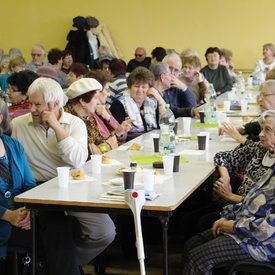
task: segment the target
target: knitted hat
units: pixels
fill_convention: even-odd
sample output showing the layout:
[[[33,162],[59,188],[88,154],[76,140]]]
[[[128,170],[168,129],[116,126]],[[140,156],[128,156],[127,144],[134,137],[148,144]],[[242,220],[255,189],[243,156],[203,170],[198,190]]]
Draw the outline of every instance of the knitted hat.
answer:
[[[108,60],[106,61],[110,61],[115,58],[116,58],[116,57],[110,54],[107,54],[99,57],[99,62],[101,63],[103,61]]]
[[[53,67],[49,66],[42,66],[37,69],[36,74],[43,77],[47,77],[52,79],[58,82],[59,84],[59,81],[58,77],[57,72]]]
[[[99,25],[99,21],[94,17],[90,16],[87,16],[86,18],[87,26],[91,28],[95,28]]]
[[[78,28],[79,29],[85,29],[86,27],[86,20],[85,18],[81,16],[76,16],[78,17],[73,18],[73,23],[75,23],[71,26]]]
[[[72,99],[77,97],[88,92],[96,90],[102,90],[102,85],[96,80],[92,78],[82,78],[72,83],[69,87],[66,93],[66,94],[68,97],[68,98]]]

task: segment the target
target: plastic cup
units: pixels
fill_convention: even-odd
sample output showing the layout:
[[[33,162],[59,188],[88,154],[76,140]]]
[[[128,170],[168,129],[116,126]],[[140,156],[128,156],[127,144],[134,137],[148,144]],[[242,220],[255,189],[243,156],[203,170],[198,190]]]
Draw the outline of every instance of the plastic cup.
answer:
[[[204,111],[199,111],[200,119],[200,123],[204,123],[204,119],[205,113]]]
[[[208,149],[209,147],[210,133],[211,132],[201,132],[198,134],[202,135],[206,135],[206,140],[205,149]]]
[[[241,100],[241,111],[242,113],[247,112],[248,101],[246,99],[242,99],[244,100]]]
[[[199,134],[197,135],[198,145],[198,149],[201,150],[205,150],[206,144],[206,135],[204,134]]]
[[[166,156],[161,157],[163,158],[164,172],[165,175],[173,175],[174,161],[174,156],[169,156],[170,155]]]
[[[154,148],[154,152],[159,152],[159,136],[161,135],[157,134],[150,134],[151,144],[152,148]],[[155,140],[156,138],[156,142]]]
[[[126,169],[124,170],[123,171],[124,187],[125,190],[129,189],[133,189],[134,187],[135,170],[130,169]]]
[[[179,172],[180,155],[175,153],[172,153],[168,155],[170,156],[174,156],[173,173],[174,172]]]
[[[90,155],[92,167],[92,173],[96,174],[100,174],[101,173],[102,159],[102,155],[101,155],[93,154],[95,155]]]
[[[174,129],[173,129],[176,136],[177,134],[178,126],[178,122],[176,119],[175,124]]]
[[[183,133],[186,135],[190,135],[191,119],[191,117],[183,117],[181,118],[183,122]]]
[[[230,109],[231,101],[223,101],[224,105],[224,110],[226,111],[230,111]]]
[[[57,167],[58,181],[59,187],[62,188],[68,188],[69,175],[70,167]]]
[[[155,171],[151,169],[146,169],[142,171],[142,181],[144,185],[144,190],[151,191],[153,191],[154,187],[154,175]]]
[[[247,83],[249,88],[252,88],[253,81],[253,77],[249,76],[247,79]]]

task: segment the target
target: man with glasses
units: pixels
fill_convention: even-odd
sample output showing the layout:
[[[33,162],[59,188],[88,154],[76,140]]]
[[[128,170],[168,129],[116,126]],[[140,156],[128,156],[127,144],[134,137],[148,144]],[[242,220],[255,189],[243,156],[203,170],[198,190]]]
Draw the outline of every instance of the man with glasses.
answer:
[[[167,64],[169,68],[171,77],[171,84],[169,88],[165,90],[165,101],[171,105],[171,109],[173,110],[172,105],[176,108],[195,108],[197,105],[196,99],[194,93],[180,80],[178,78],[179,73],[182,67],[182,63],[181,59],[178,54],[174,53],[172,53],[164,57],[162,62]],[[175,117],[184,116],[180,113],[174,112]]]
[[[159,107],[163,107],[158,109],[161,113],[161,109],[164,109],[165,102],[169,104],[170,104],[170,108],[173,112],[176,118],[177,117],[188,117],[199,116],[198,109],[193,107],[176,107],[172,102],[171,103],[167,97],[165,92],[170,89],[173,75],[171,73],[169,66],[165,63],[164,63],[159,62],[155,63],[150,66],[150,70],[153,74],[155,79],[154,86],[155,87],[150,88],[148,92],[148,96],[152,96],[153,97],[158,101]]]
[[[149,69],[151,63],[151,59],[150,57],[146,57],[146,52],[145,48],[139,47],[138,47],[135,52],[135,59],[131,59],[129,62],[127,66],[127,72],[131,73],[135,68],[140,67],[144,67],[148,69]]]
[[[27,63],[26,70],[27,70],[31,71],[36,72],[39,67],[44,66],[52,66],[50,63],[43,61],[46,56],[46,52],[43,46],[36,44],[38,45],[34,45],[31,50],[32,61],[28,64]]]
[[[227,123],[223,123],[223,127],[219,127],[219,135],[227,134],[242,144],[246,145],[251,142],[259,141],[259,134],[261,131],[260,125],[257,120],[256,120],[245,124],[245,125],[240,127],[236,127],[232,124]],[[275,80],[267,80],[260,85],[259,89],[260,93],[257,97],[257,101],[260,111],[263,112],[269,110],[275,110]],[[248,135],[246,137],[242,135]]]

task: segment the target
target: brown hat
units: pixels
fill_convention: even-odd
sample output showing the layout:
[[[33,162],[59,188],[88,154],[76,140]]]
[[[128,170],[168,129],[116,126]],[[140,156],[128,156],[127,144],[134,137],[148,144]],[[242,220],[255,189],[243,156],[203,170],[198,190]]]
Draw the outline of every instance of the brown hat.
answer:
[[[43,77],[47,77],[52,79],[58,82],[59,84],[59,81],[58,77],[57,72],[53,67],[49,66],[42,66],[37,69],[36,74]]]

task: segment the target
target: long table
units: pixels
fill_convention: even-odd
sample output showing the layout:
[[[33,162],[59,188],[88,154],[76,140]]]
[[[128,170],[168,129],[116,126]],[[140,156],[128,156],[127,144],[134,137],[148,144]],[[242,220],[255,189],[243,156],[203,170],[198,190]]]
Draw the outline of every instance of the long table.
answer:
[[[180,171],[175,173],[161,184],[156,184],[154,187],[156,192],[163,194],[153,201],[146,201],[142,209],[150,215],[159,217],[163,227],[163,274],[168,275],[168,247],[167,234],[169,222],[169,218],[177,207],[204,182],[212,175],[215,170],[213,162],[213,158],[216,152],[223,150],[231,150],[237,146],[237,142],[230,140],[223,141],[217,134],[217,128],[207,128],[191,127],[191,135],[194,136],[201,131],[210,131],[210,139],[209,148],[203,154],[197,155],[198,151],[197,140],[191,140],[185,144],[176,146],[176,152],[182,152],[182,155],[190,162],[186,163],[180,163]],[[99,199],[99,195],[115,188],[105,183],[111,179],[119,176],[117,171],[122,165],[103,165],[101,174],[91,174],[91,162],[89,160],[81,169],[89,179],[74,183],[70,181],[68,189],[59,188],[57,178],[51,180],[17,196],[14,201],[25,203],[27,208],[32,209],[32,227],[35,227],[35,216],[33,210],[38,209],[77,211],[103,213],[132,214],[129,208],[124,202],[112,201],[108,201]],[[115,149],[107,153],[114,159],[123,165],[131,163],[130,155],[150,155],[154,154],[150,137],[150,133],[158,133],[158,129],[152,132],[144,134],[125,144],[124,147]],[[128,147],[135,142],[141,144],[143,148],[139,151],[121,150],[123,148]],[[180,117],[178,129],[179,134],[183,133],[183,125]],[[142,165],[151,169],[153,165]],[[200,121],[192,119],[192,124]],[[33,243],[36,237],[33,233]],[[163,174],[163,168],[159,171]],[[35,253],[35,249],[33,245],[33,253]],[[189,154],[184,154],[185,150]],[[34,269],[34,260],[33,262],[33,271]],[[143,187],[137,186],[138,189]]]

